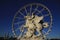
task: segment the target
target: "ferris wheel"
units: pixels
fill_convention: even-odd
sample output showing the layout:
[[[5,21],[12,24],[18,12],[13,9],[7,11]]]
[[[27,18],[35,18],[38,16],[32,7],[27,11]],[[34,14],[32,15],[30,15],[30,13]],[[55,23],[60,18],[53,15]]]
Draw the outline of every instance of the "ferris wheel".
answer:
[[[36,15],[40,17],[43,16],[43,20],[40,22],[44,23],[42,22],[47,22],[49,26],[47,27],[49,28],[43,28],[42,32],[44,36],[45,35],[49,34],[50,30],[51,32],[52,22],[52,16],[50,11],[47,7],[42,4],[38,3],[33,3],[26,5],[20,9],[19,8],[18,13],[17,11],[13,19],[12,26],[12,30],[15,37],[17,37],[21,36],[22,37],[25,33],[26,31],[27,33],[27,28],[24,28],[24,26],[26,23],[26,16],[29,16],[32,17],[32,15]],[[28,17],[28,18],[29,18],[30,17]]]

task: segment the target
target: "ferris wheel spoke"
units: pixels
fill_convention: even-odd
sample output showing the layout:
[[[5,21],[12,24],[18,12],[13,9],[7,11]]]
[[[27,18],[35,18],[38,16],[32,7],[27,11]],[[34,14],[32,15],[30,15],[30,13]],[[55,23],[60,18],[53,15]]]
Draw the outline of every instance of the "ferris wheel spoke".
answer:
[[[45,20],[43,20],[43,22],[48,23],[49,26],[50,22]]]
[[[45,9],[44,8],[40,10],[37,9],[37,11],[43,15],[42,13]]]
[[[37,5],[33,12],[31,13],[35,13],[37,11],[38,5]]]
[[[42,30],[42,32],[45,36],[47,32],[44,30]]]
[[[16,29],[14,30],[17,31],[20,29],[20,31],[24,32],[21,30],[24,30],[23,26],[20,26]]]
[[[27,9],[24,7],[26,13],[27,15]]]
[[[30,15],[32,10],[32,5],[30,5]]]
[[[49,14],[44,14],[46,15],[42,15],[45,17],[51,15]]]
[[[20,24],[24,22],[25,21],[23,21],[14,23],[15,24]]]
[[[21,20],[22,19],[26,19],[24,18],[16,17],[16,18]]]
[[[20,39],[22,36],[22,31],[17,38],[18,39]]]
[[[24,18],[25,16],[22,12],[18,11]]]
[[[20,27],[16,29],[14,30],[17,31],[21,28]]]
[[[47,32],[43,30],[41,31],[45,34]]]

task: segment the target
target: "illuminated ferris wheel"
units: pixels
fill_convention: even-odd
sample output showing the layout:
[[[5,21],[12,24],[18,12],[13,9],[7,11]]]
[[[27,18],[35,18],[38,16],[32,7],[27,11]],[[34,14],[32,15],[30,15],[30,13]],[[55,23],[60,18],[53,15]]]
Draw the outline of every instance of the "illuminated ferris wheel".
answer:
[[[18,12],[17,11],[13,19],[13,22],[12,22],[12,31],[13,31],[15,37],[17,37],[17,38],[20,37],[20,38],[23,37],[26,34],[28,28],[27,27],[25,28],[25,25],[30,25],[25,23],[27,23],[27,19],[32,20],[32,22],[30,26],[32,25],[32,23],[36,26],[36,24],[35,25],[33,21],[35,21],[35,23],[38,22],[38,21],[35,20],[41,20],[39,21],[40,24],[44,24],[42,28],[42,33],[43,35],[47,35],[51,31],[51,27],[52,27],[52,16],[50,10],[47,7],[42,4],[39,3],[32,3],[32,4],[28,4],[28,5],[26,5],[20,9],[18,10]],[[48,23],[48,27],[46,28],[45,24],[44,23],[45,22]],[[42,16],[43,18],[41,19]],[[40,18],[40,19],[39,18]],[[30,23],[30,22],[29,22]],[[38,25],[38,24],[37,24]],[[47,25],[47,24],[46,24]],[[44,28],[45,27],[45,28]],[[36,33],[35,34],[36,34]]]

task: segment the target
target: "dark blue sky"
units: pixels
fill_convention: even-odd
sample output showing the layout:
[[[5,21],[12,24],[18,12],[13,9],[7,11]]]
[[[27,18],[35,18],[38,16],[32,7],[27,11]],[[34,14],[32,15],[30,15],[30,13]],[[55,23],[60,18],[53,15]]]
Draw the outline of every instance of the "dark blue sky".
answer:
[[[39,3],[43,4],[49,8],[52,14],[53,18],[53,23],[52,30],[48,36],[48,38],[60,38],[60,24],[59,26],[60,22],[60,0],[0,0],[0,36],[4,36],[5,34],[6,32],[6,34],[9,33],[11,37],[11,35],[13,35],[11,28],[12,30],[12,21],[15,14],[20,8],[27,4],[32,3]]]

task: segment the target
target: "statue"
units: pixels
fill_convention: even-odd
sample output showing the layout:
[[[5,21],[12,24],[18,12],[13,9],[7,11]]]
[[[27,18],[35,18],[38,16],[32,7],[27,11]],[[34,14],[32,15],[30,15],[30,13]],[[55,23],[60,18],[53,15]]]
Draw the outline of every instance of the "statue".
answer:
[[[36,15],[32,15],[30,18],[30,16],[26,16],[26,24],[23,26],[28,29],[27,30],[27,31],[24,36],[21,40],[23,40],[25,38],[27,40],[37,40],[38,39],[39,40],[43,40],[44,36],[43,38],[44,34],[43,36],[42,31],[43,27],[46,28],[48,27],[48,23],[41,23],[43,24],[39,23],[42,19],[43,21],[43,16],[40,17]],[[35,30],[39,33],[36,35],[34,34]],[[37,39],[35,39],[36,37]],[[41,38],[41,36],[42,36],[42,37]]]

